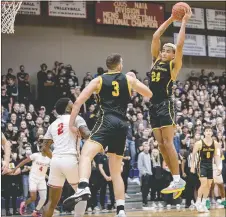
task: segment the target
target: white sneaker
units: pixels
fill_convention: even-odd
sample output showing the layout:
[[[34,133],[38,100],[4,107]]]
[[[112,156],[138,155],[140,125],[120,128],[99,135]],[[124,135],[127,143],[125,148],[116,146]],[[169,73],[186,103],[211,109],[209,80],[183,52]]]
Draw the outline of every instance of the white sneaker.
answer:
[[[159,208],[163,208],[162,202],[161,204],[159,201],[158,206]]]
[[[90,206],[87,210],[88,213],[91,213],[92,212],[92,208]]]
[[[125,197],[126,199],[130,199],[131,197],[126,193],[125,192]]]
[[[220,205],[222,204],[217,202],[216,207],[218,209],[223,209],[224,207],[224,205]]]
[[[167,210],[171,210],[171,205],[169,204],[166,206]]]
[[[126,217],[126,214],[124,210],[120,210],[119,213],[114,217]]]
[[[206,213],[209,213],[209,211],[207,207],[205,206],[207,205],[203,205],[204,209],[205,214]]]
[[[100,209],[97,205],[94,209],[95,212],[100,212]]]
[[[152,207],[157,208],[157,206],[155,202],[153,202],[152,205]]]
[[[179,210],[180,210],[181,206],[180,204],[176,204],[176,209]]]
[[[203,204],[199,204],[197,207],[197,211],[201,213],[204,213],[205,212],[205,208],[204,208]]]
[[[87,187],[83,189],[78,189],[76,193],[73,195],[64,200],[63,203],[65,207],[74,207],[78,202],[82,201],[86,201],[90,199],[91,198],[91,194],[90,189],[91,188]]]

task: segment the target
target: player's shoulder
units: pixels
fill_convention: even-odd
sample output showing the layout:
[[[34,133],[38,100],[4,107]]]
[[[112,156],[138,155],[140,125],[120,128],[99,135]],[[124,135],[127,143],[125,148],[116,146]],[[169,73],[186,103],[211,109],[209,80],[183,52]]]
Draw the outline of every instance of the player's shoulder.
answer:
[[[203,140],[200,140],[196,142],[195,145],[199,147],[200,149],[202,146]]]

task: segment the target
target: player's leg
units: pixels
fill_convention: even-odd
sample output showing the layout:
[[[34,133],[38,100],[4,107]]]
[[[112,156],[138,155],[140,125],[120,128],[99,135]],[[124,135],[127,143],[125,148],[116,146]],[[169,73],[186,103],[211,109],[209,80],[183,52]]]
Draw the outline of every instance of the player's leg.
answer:
[[[109,157],[109,164],[110,172],[113,184],[115,199],[116,199],[117,213],[118,217],[120,215],[124,216],[125,202],[125,196],[124,191],[125,193],[125,188],[123,180],[121,174],[121,170],[123,157],[115,154],[110,154]]]
[[[60,199],[62,193],[62,189],[65,181],[65,178],[63,174],[62,175],[61,166],[65,163],[62,159],[61,157],[53,157],[51,161],[50,167],[49,182],[48,180],[49,190],[49,194],[48,201],[44,208],[43,217],[52,217],[52,216],[57,205]]]
[[[103,151],[103,146],[98,142],[88,139],[85,143],[82,150],[80,159],[79,164],[79,182],[78,187],[76,193],[68,198],[63,202],[66,207],[74,207],[76,203],[77,203],[82,200],[87,200],[91,197],[91,193],[89,187],[89,180],[91,173],[91,162],[98,152],[99,153],[102,149]]]
[[[45,205],[43,213],[43,217],[52,217],[54,212],[54,210],[56,207],[61,197],[62,191],[62,187],[57,187],[49,186],[49,196],[47,204]]]
[[[164,127],[160,130],[162,131],[163,145],[165,149],[166,151],[167,149],[167,155],[169,158],[169,167],[171,171],[173,177],[173,181],[170,185],[170,186],[166,188],[161,191],[163,193],[172,193],[179,192],[185,189],[186,182],[182,179],[181,179],[179,171],[178,155],[175,148],[173,143],[174,131],[175,130],[174,126],[166,126],[168,127]],[[177,193],[176,195],[175,193],[174,198],[178,197]]]
[[[67,161],[65,161],[65,165],[62,165],[62,169],[63,173],[67,180],[70,185],[71,185],[75,192],[76,192],[78,186],[79,180],[78,162],[77,159],[72,156],[71,156],[67,158]],[[74,208],[74,217],[82,217],[84,216],[87,205],[87,201],[81,201],[74,206],[70,207],[72,211]]]
[[[170,164],[170,160],[169,156],[167,152],[167,150],[164,145],[163,139],[162,132],[160,128],[157,128],[153,129],[154,136],[158,143],[158,146],[163,157],[163,158],[170,170],[171,172]]]
[[[20,213],[21,215],[25,214],[27,207],[27,206],[33,202],[35,202],[37,197],[37,191],[38,183],[34,178],[33,180],[30,176],[29,181],[29,189],[30,197],[25,201],[21,202],[20,207]]]

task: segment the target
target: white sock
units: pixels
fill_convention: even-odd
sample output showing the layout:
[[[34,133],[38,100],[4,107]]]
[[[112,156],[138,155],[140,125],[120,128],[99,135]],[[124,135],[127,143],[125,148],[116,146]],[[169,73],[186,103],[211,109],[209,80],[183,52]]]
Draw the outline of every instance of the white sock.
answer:
[[[197,197],[196,203],[201,203],[201,198]]]
[[[205,207],[206,203],[207,198],[203,198],[202,201],[202,203]]]
[[[79,183],[84,182],[89,183],[89,179],[85,178],[80,178]]]
[[[116,206],[125,206],[125,200],[116,200]]]
[[[173,175],[173,179],[175,182],[179,182],[180,180],[180,175]]]
[[[43,206],[46,200],[47,196],[47,190],[39,190],[39,196],[40,198],[36,207],[36,210],[39,211]]]
[[[74,212],[75,210],[74,217],[83,217],[84,216],[87,204],[87,201],[80,201],[79,203],[75,205]]]

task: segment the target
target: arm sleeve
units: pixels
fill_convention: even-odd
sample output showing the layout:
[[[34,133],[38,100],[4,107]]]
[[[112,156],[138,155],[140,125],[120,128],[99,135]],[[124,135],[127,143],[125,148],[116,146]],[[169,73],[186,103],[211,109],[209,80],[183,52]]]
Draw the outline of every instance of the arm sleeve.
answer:
[[[51,124],[48,128],[48,129],[44,137],[44,139],[51,139],[52,141],[53,137],[52,139],[51,128]]]

